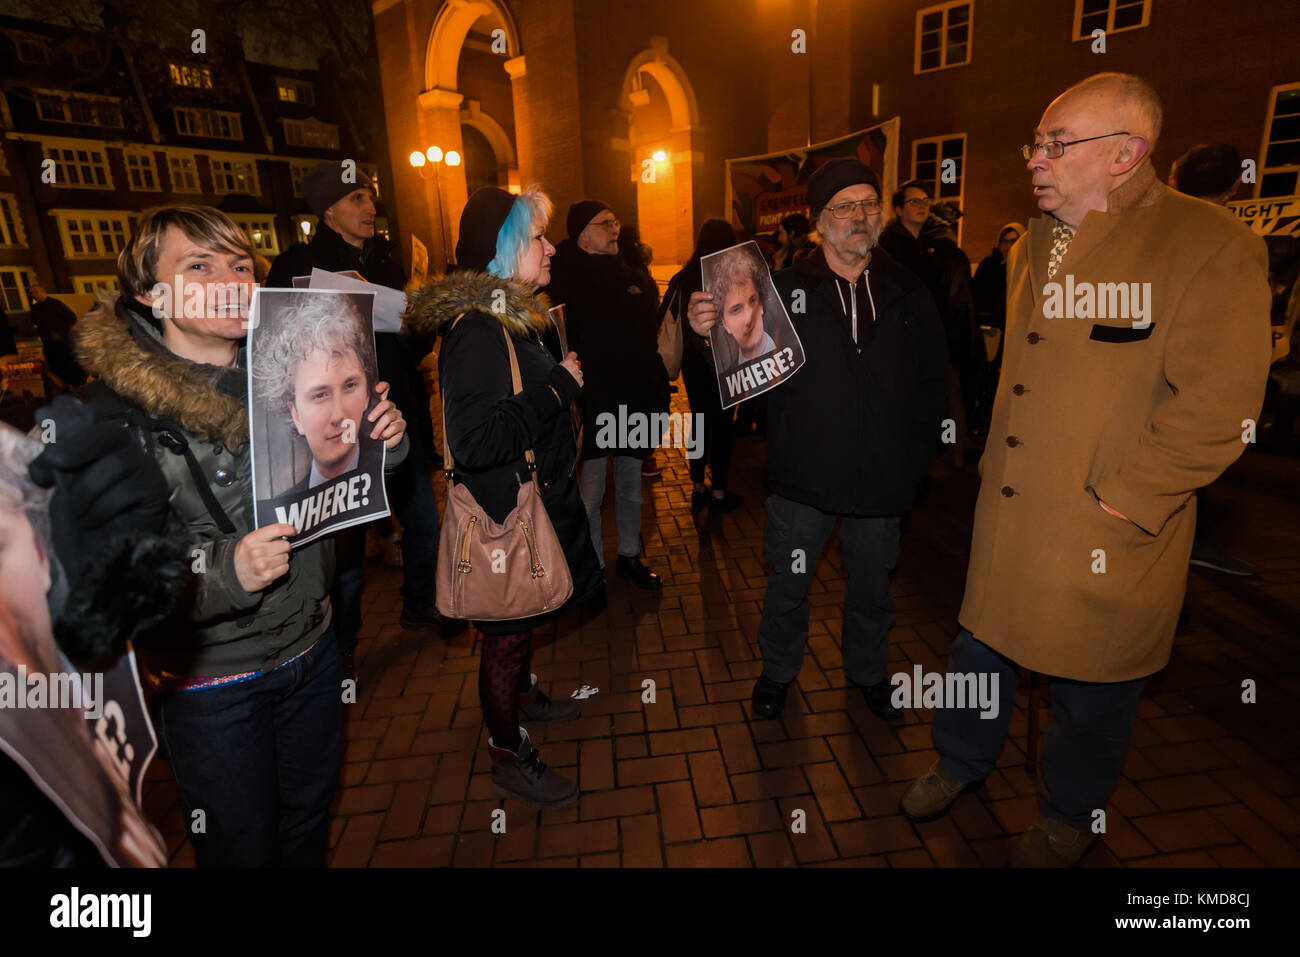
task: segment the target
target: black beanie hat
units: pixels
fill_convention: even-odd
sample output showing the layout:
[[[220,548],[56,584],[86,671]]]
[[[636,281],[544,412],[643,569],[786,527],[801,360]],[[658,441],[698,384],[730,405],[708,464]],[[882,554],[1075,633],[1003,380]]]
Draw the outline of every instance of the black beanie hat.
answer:
[[[342,161],[321,161],[302,177],[301,189],[309,207],[317,217],[323,219],[325,211],[341,199],[358,189],[365,188],[374,193],[373,183],[358,167],[346,171]]]
[[[516,196],[500,188],[486,186],[478,189],[471,195],[461,214],[458,239],[455,250],[457,263],[461,268],[483,273],[496,254],[498,236],[516,201]]]
[[[597,200],[587,199],[571,205],[566,218],[566,228],[568,236],[575,241],[590,222],[603,210],[612,210],[608,205]]]
[[[808,180],[806,194],[812,220],[815,220],[832,197],[841,190],[850,186],[862,184],[873,186],[879,196],[880,190],[879,179],[875,171],[854,157],[838,157],[827,162],[817,169]]]

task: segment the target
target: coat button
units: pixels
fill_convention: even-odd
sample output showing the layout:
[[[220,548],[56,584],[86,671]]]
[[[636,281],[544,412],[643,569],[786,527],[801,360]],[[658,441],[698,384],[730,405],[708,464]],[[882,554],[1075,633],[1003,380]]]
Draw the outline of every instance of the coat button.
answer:
[[[1041,337],[1037,332],[1030,332],[1026,337],[1027,342],[1031,344],[1035,344],[1039,342]]]
[[[1010,485],[1001,487],[1001,493],[1004,497],[1011,498],[1015,493],[1015,491]]]
[[[214,480],[216,484],[222,487],[228,487],[234,483],[234,475],[232,471],[224,468],[219,468],[214,474]]]
[[[1018,396],[1023,395],[1026,390],[1022,384],[1015,384],[1012,388],[1012,393]]]
[[[213,447],[213,453],[219,456],[223,454],[225,450],[222,443],[216,443]]]
[[[1023,443],[1016,437],[1016,436],[1012,435],[1013,436],[1007,436],[1005,440],[1007,446],[1013,448]]]

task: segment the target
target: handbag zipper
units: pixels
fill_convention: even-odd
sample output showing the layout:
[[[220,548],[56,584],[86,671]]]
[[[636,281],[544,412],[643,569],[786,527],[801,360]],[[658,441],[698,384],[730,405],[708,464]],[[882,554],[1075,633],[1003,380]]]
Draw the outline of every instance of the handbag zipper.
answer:
[[[457,564],[457,570],[463,573],[467,573],[471,571],[470,551],[470,541],[472,533],[477,523],[477,516],[470,516],[469,523],[464,536],[462,550],[462,555]]]
[[[533,579],[541,578],[545,573],[543,568],[533,540],[530,528],[526,520],[522,517],[517,519],[519,525],[523,533],[530,554],[531,572]]]

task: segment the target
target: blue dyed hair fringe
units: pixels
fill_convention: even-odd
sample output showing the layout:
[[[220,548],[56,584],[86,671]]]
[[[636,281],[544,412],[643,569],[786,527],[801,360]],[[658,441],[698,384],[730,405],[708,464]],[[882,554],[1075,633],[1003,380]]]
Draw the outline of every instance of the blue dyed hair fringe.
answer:
[[[487,265],[487,272],[502,278],[511,278],[515,273],[523,253],[531,239],[532,223],[532,211],[529,204],[516,197],[510,211],[497,236],[495,258]]]

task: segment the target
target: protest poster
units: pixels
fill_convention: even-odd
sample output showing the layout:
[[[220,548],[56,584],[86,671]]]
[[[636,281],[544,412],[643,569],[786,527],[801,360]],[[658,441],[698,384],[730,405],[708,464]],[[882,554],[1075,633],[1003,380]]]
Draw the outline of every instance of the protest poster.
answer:
[[[10,763],[32,783],[27,793],[39,803],[38,790],[91,844],[109,866],[162,866],[167,855],[157,831],[146,821],[140,809],[142,780],[157,749],[157,740],[144,703],[133,653],[129,649],[83,673],[72,666],[55,641],[46,595],[57,563],[50,536],[48,503],[51,491],[35,486],[26,469],[43,447],[7,425],[0,424],[0,763]],[[5,773],[6,787],[14,787],[15,779]],[[10,798],[23,801],[21,789]]]
[[[307,288],[334,290],[371,294],[375,297],[372,312],[372,327],[375,332],[386,333],[397,333],[401,331],[403,319],[407,304],[405,292],[381,285],[370,283],[354,271],[336,272],[313,268]]]
[[[761,251],[755,242],[749,241],[701,258],[703,290],[711,294],[718,309],[718,320],[710,331],[709,343],[713,353],[722,408],[726,409],[776,387],[798,371],[805,361],[802,344],[771,278]]]
[[[390,514],[383,480],[384,442],[370,437],[369,413],[382,399],[374,388],[378,378],[373,326],[374,294],[336,290],[259,288],[255,291],[250,312],[248,377],[255,527],[286,521],[300,529],[292,544],[297,548],[325,534]]]

